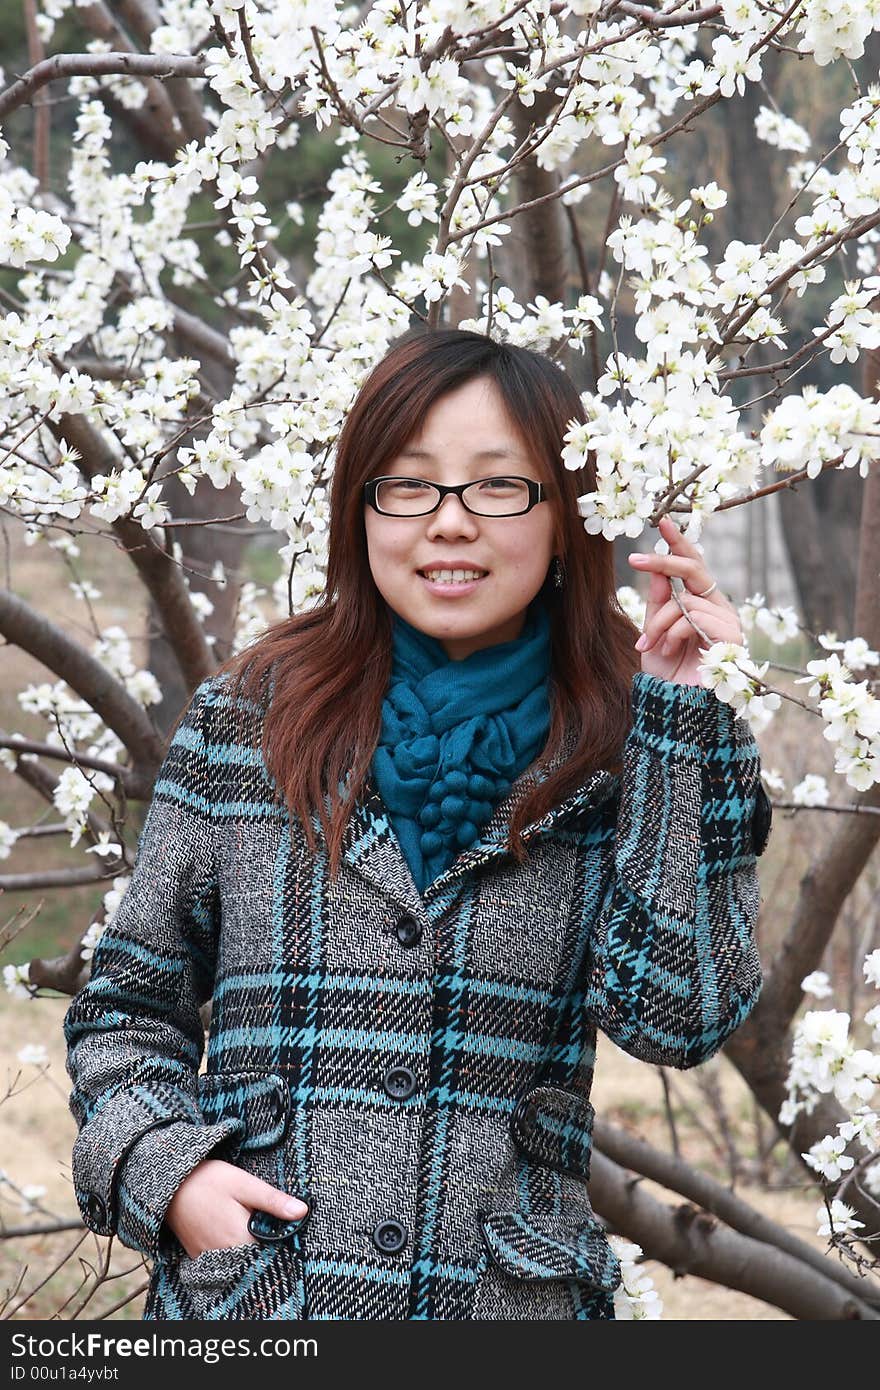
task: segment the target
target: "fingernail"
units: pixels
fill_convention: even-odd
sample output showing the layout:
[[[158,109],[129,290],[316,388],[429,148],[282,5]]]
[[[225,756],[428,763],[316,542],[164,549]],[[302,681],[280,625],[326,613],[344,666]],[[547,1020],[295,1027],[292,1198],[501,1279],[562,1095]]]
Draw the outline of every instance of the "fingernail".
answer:
[[[647,635],[643,633],[636,642],[635,649],[639,651],[643,651],[648,643]]]
[[[647,555],[643,553],[636,552],[632,552],[629,557],[630,561],[639,562],[647,559]]]
[[[301,1219],[308,1209],[305,1204],[297,1200],[292,1200],[285,1205],[285,1214],[292,1219]]]

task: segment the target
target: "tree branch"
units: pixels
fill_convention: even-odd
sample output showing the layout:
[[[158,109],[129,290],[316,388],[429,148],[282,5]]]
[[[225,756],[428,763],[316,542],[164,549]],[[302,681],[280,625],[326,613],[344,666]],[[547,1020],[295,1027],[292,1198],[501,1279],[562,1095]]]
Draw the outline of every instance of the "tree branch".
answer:
[[[41,764],[31,759],[16,757],[14,772],[20,779],[30,786],[49,804],[54,806],[54,795],[56,780]],[[101,835],[109,832],[108,824],[90,810],[86,815],[86,828],[93,839],[93,843],[99,843]]]
[[[50,1225],[34,1226],[5,1226],[0,1229],[0,1240],[5,1240],[52,1234],[62,1231],[83,1229],[84,1224],[81,1219],[72,1218],[66,1221],[62,1220]]]
[[[161,78],[173,76],[191,78],[204,77],[207,59],[201,56],[151,55],[120,52],[107,52],[99,54],[57,54],[35,65],[17,81],[0,94],[0,121],[6,119],[11,112],[21,106],[30,103],[35,92],[53,81],[81,75],[97,77],[114,74]]]
[[[46,888],[71,888],[104,881],[109,885],[115,875],[96,869],[85,868],[79,869],[72,868],[61,870],[48,870],[40,872],[0,875],[0,891],[27,891]]]
[[[809,1320],[876,1320],[880,1315],[866,1301],[842,1289],[839,1283],[783,1250],[721,1226],[715,1217],[686,1204],[671,1208],[648,1195],[640,1186],[640,1181],[603,1154],[594,1151],[591,1168],[591,1193],[596,1211],[611,1223],[612,1229],[640,1245],[646,1257],[667,1265],[676,1275],[691,1274],[744,1293],[783,1310],[793,1318]]]
[[[811,805],[788,800],[780,800],[775,798],[771,801],[773,808],[787,809],[795,812],[810,811],[851,814],[880,815],[880,806],[871,806],[858,802],[847,805],[827,804],[821,804]]]
[[[181,671],[185,683],[191,691],[216,668],[216,662],[179,567],[148,532],[135,521],[120,517],[112,525],[142,582],[153,599],[164,625],[164,631]],[[75,446],[80,456],[78,467],[89,480],[97,474],[109,475],[119,463],[97,431],[85,418],[62,413],[47,424],[59,446],[63,440]]]
[[[596,1119],[594,1123],[594,1144],[599,1151],[616,1164],[660,1184],[720,1219],[728,1227],[744,1235],[780,1250],[814,1269],[824,1278],[833,1280],[852,1295],[880,1310],[880,1284],[852,1273],[845,1265],[832,1259],[759,1212],[715,1179],[672,1155],[664,1153],[607,1121]],[[822,1195],[817,1192],[817,1204]]]
[[[91,972],[91,964],[82,959],[81,949],[81,941],[77,941],[73,947],[64,955],[49,959],[34,958],[29,964],[28,975],[30,983],[39,988],[47,988],[72,997],[87,981]],[[100,920],[101,908],[93,921]]]
[[[139,138],[149,146],[160,148],[166,159],[173,159],[174,154],[183,142],[183,131],[169,97],[162,84],[156,77],[144,78],[146,89],[146,98],[143,107],[131,109],[118,104],[120,117],[138,128]],[[89,31],[111,45],[116,52],[136,53],[134,46],[102,0],[93,0],[90,4],[80,6],[78,14]],[[102,97],[113,95],[108,91],[102,91]]]
[[[681,14],[674,13],[667,15],[660,11],[645,6],[632,3],[628,0],[618,0],[615,8],[628,16],[640,20],[650,30],[675,27],[696,26],[721,15],[724,8],[720,5],[708,6],[701,10],[689,10]]]
[[[150,796],[152,783],[141,772],[125,767],[104,758],[77,752],[76,763],[94,770],[104,772],[121,783],[127,799],[145,800]],[[19,754],[31,754],[63,761],[70,764],[70,756],[67,750],[39,741],[8,734],[0,729],[0,748],[7,748]]]
[[[130,751],[137,764],[146,768],[157,768],[162,759],[163,745],[144,710],[102,663],[46,617],[7,589],[0,589],[0,631],[9,643],[21,648],[64,681],[98,714],[104,723]]]

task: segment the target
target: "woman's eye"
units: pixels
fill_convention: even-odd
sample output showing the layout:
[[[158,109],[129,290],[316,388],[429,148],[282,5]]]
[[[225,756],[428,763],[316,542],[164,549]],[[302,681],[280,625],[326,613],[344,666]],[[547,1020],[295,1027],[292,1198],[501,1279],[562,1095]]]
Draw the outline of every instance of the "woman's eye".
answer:
[[[401,478],[391,480],[389,485],[397,492],[418,492],[426,489],[429,485],[418,480]]]
[[[520,485],[518,480],[511,478],[497,477],[484,480],[481,486],[484,490],[501,491],[508,489],[515,489]]]

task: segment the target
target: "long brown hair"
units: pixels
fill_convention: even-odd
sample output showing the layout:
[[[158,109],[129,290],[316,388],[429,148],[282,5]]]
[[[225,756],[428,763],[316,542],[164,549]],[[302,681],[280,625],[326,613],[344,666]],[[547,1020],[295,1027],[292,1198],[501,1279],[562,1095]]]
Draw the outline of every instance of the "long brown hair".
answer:
[[[521,832],[599,768],[617,771],[630,716],[630,681],[639,664],[633,645],[638,631],[617,603],[612,542],[586,533],[577,508],[577,496],[595,487],[595,465],[572,471],[562,465],[563,436],[570,422],[586,418],[579,395],[568,375],[546,356],[466,330],[415,328],[400,337],[364,381],[339,433],[331,488],[326,589],[315,607],[277,622],[217,669],[231,673],[230,692],[261,702],[270,668],[275,686],[263,718],[262,748],[265,764],[292,817],[301,823],[311,852],[317,848],[310,816],[316,811],[327,843],[331,879],[338,872],[345,828],[365,780],[381,730],[381,706],[391,673],[391,614],[373,580],[368,558],[362,489],[421,429],[426,412],[441,396],[477,377],[493,380],[555,499],[556,551],[565,561],[565,584],[560,590],[547,578],[541,592],[551,616],[551,721],[546,745],[534,766],[543,767],[561,751],[566,729],[577,735],[571,756],[519,801],[511,818],[509,849],[519,863],[527,857]],[[338,792],[350,772],[349,790],[344,798]]]

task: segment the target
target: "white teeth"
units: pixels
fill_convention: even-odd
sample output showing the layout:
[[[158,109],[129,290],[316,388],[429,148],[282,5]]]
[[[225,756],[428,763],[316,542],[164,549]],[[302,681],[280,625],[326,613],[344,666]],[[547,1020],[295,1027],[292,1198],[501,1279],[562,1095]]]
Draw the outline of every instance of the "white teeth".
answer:
[[[482,571],[457,569],[455,570],[435,570],[423,572],[426,578],[433,581],[446,582],[460,582],[471,579],[478,579],[484,576]]]

